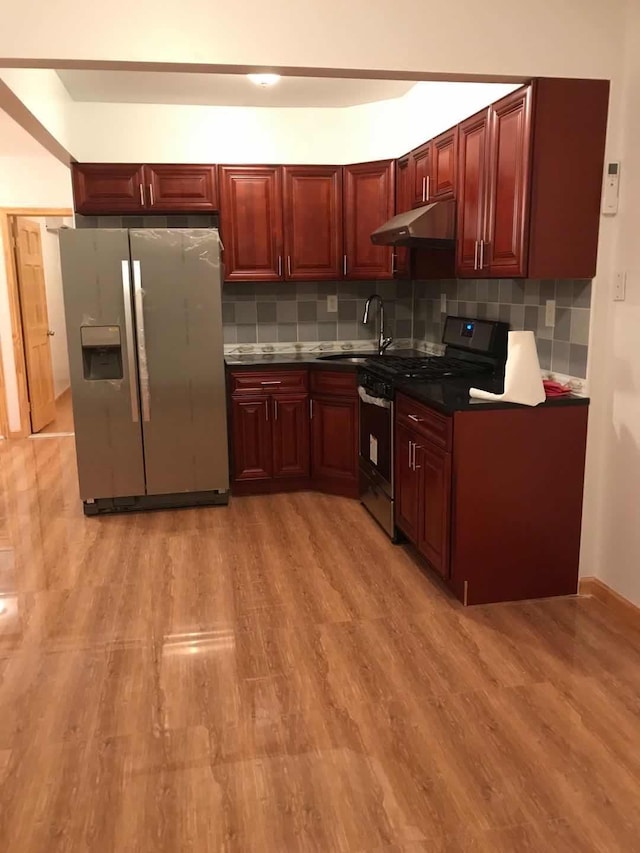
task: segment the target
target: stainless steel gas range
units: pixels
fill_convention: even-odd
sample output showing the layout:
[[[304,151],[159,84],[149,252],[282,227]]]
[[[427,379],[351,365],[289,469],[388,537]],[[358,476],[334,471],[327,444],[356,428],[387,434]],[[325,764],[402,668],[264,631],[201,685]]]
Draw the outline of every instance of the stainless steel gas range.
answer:
[[[394,399],[396,387],[401,384],[408,393],[412,383],[438,384],[442,399],[449,388],[456,387],[458,393],[467,393],[469,387],[484,380],[500,381],[504,374],[508,325],[497,321],[447,316],[442,340],[446,347],[443,356],[406,357],[392,353],[371,357],[357,373],[360,399],[360,433],[359,456],[360,497],[363,504],[392,539],[396,539],[394,512]]]

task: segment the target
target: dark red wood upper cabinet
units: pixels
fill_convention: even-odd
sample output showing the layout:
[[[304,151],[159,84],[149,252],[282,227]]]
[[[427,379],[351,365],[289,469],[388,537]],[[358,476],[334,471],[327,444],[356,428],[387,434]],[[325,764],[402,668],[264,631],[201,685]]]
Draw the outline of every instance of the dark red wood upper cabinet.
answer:
[[[429,196],[431,176],[431,140],[411,152],[412,166],[412,207],[420,206],[427,203]]]
[[[342,167],[328,166],[285,166],[283,170],[285,276],[287,280],[335,280],[341,278],[343,257],[342,200]]]
[[[221,237],[224,247],[225,280],[266,281],[283,281],[282,168],[278,166],[219,166],[220,214]]]
[[[485,109],[463,122],[459,126],[458,160],[457,247],[456,267],[458,276],[479,277],[484,274],[480,268],[480,241],[486,238],[485,231],[488,183],[489,141],[489,110]]]
[[[414,446],[421,442],[410,430],[396,424],[395,441],[395,480],[396,484],[395,507],[395,520],[398,527],[414,542],[418,542],[419,492],[419,471],[413,469]]]
[[[408,154],[396,161],[396,200],[395,213],[398,214],[412,209],[413,175],[413,160],[411,154]]]
[[[272,411],[273,451],[273,478],[299,477],[306,478],[309,474],[309,398],[307,394],[286,395],[278,394],[271,398]]]
[[[434,201],[456,198],[457,155],[458,135],[458,128],[457,126],[434,138],[431,143],[431,176],[427,201]]]
[[[75,210],[82,214],[122,214],[139,212],[146,209],[143,166],[138,164],[103,164],[97,163],[79,164],[72,165],[72,178]]]
[[[412,171],[413,161],[411,155],[408,154],[396,161],[396,198],[395,213],[398,214],[412,209],[412,192],[413,188],[412,177]],[[411,267],[411,259],[410,250],[405,247],[395,247],[394,277],[402,279],[410,277]]]
[[[146,197],[149,210],[156,212],[203,212],[218,210],[217,182],[216,167],[212,165],[168,164],[158,164],[156,165],[145,165],[144,172]]]
[[[533,82],[534,99],[531,164],[531,188],[529,202],[528,277],[536,279],[592,278],[596,272],[601,197],[610,83],[606,80],[563,79],[543,78]]]
[[[427,441],[420,441],[414,449],[415,468],[420,477],[418,489],[420,498],[419,509],[417,547],[433,567],[437,571],[444,577],[449,577],[450,559],[451,478],[451,454]]]
[[[370,234],[394,215],[395,202],[394,161],[386,160],[344,166],[344,218],[345,252],[343,274],[347,279],[388,279],[393,277],[393,260],[391,247],[372,245]]]
[[[273,466],[271,423],[269,410],[270,398],[265,395],[240,398],[232,397],[233,472],[234,480],[238,481],[271,479]]]
[[[496,103],[490,109],[489,183],[486,240],[482,253],[482,266],[488,268],[489,275],[495,277],[514,277],[527,275],[527,258],[530,173],[532,91],[530,85],[515,92]]]

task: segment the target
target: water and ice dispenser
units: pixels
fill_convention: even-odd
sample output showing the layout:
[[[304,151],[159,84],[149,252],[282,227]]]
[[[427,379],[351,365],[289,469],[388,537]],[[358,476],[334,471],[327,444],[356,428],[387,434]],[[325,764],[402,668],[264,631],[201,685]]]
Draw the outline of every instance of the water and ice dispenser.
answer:
[[[83,366],[83,375],[85,380],[115,380],[123,378],[123,368],[121,338],[119,326],[80,326]]]

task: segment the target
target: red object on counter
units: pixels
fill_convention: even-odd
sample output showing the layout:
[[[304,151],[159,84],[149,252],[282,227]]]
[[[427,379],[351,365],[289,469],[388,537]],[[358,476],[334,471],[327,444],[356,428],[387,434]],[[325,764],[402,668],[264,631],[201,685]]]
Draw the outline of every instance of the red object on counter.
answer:
[[[562,385],[561,383],[551,380],[543,380],[543,384],[546,396],[547,397],[556,397],[569,395],[573,392],[569,385]]]

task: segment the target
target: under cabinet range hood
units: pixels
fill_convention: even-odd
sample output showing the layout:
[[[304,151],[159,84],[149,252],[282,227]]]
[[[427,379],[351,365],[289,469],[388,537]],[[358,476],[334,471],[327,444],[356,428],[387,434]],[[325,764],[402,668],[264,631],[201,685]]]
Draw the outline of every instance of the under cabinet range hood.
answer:
[[[402,246],[418,248],[432,246],[444,247],[448,245],[454,246],[455,234],[456,205],[454,200],[436,202],[398,214],[389,220],[371,234],[371,241],[375,244],[381,245]]]

